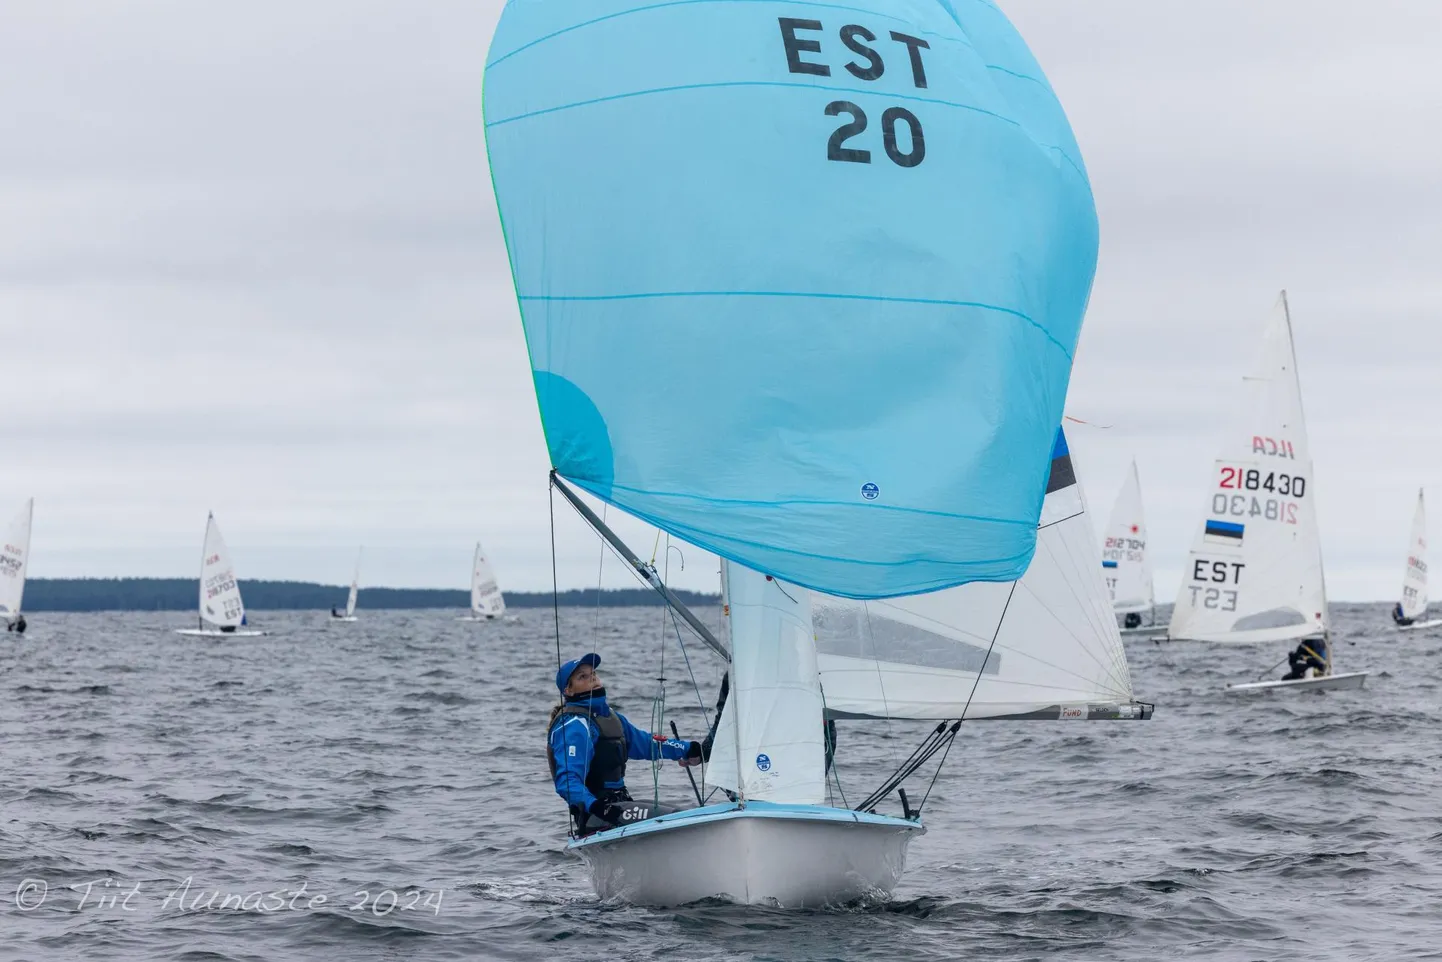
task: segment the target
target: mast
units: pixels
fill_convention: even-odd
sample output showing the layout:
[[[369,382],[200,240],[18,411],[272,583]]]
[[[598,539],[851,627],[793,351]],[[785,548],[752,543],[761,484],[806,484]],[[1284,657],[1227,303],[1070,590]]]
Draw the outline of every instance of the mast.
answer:
[[[1310,437],[1307,433],[1304,409],[1295,349],[1295,342],[1287,295],[1284,288],[1280,293],[1291,365],[1290,373],[1300,430],[1308,443],[1309,468],[1314,468],[1314,462],[1311,458],[1310,447]],[[1318,531],[1317,546],[1317,563],[1321,583],[1323,630],[1322,634],[1326,651],[1326,658],[1329,675],[1332,670],[1332,646],[1330,638],[1330,617],[1320,536],[1320,522],[1318,518],[1315,525]],[[1315,517],[1317,504],[1314,499],[1312,509]],[[1312,474],[1315,485],[1315,470]]]

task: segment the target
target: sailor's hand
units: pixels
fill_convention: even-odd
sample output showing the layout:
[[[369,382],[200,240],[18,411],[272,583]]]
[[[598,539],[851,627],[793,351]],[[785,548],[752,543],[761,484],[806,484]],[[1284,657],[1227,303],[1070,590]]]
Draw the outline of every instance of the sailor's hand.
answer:
[[[678,763],[683,767],[691,767],[702,763],[704,759],[704,753],[701,743],[696,741],[689,741],[686,754]]]
[[[588,812],[595,818],[613,827],[619,824],[621,820],[619,807],[595,799],[588,808]]]

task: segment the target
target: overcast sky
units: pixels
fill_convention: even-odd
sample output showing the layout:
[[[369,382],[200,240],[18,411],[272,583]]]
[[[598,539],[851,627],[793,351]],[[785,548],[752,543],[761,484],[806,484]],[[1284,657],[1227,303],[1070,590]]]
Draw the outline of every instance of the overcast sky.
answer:
[[[500,0],[196,3],[192,0],[4,0],[0,10],[0,412],[0,517],[36,496],[33,576],[194,575],[207,509],[217,512],[242,577],[346,581],[357,545],[365,544],[367,584],[462,587],[475,539],[484,540],[505,588],[550,587],[545,450],[487,171],[481,117],[481,71]],[[1435,0],[1208,0],[1003,0],[1067,107],[1093,181],[1103,234],[1100,266],[1071,385],[1069,413],[1102,426],[1073,431],[1079,471],[1099,528],[1134,456],[1139,464],[1161,599],[1172,600],[1183,558],[1205,506],[1210,469],[1277,290],[1289,290],[1311,437],[1330,596],[1338,600],[1391,598],[1398,592],[1415,489],[1426,484],[1442,518],[1438,369],[1442,348],[1442,10]],[[599,546],[558,503],[562,586],[595,583]],[[691,549],[678,584],[715,590],[715,562]],[[636,526],[626,529],[647,556],[653,540]],[[627,583],[608,560],[607,585]]]

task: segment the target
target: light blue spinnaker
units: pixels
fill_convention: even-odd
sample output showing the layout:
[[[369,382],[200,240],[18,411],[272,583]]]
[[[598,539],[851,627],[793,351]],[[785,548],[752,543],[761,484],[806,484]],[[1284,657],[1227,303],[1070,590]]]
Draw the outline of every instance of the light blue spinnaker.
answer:
[[[1090,187],[1064,112],[1025,44],[995,5],[977,0],[860,0],[843,4],[734,0],[510,0],[493,39],[484,76],[488,152],[551,458],[560,475],[632,514],[747,567],[832,594],[856,598],[907,595],[976,580],[1014,581],[1029,564],[1075,346],[1095,267],[1098,229]]]

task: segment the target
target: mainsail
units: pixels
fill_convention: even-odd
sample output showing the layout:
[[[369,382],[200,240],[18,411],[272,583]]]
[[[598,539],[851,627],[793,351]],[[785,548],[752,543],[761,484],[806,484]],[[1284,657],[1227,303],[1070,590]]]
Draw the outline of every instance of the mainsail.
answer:
[[[28,501],[11,522],[0,550],[0,619],[11,623],[21,615],[29,551],[33,509],[33,498]]]
[[[203,620],[218,627],[236,627],[244,623],[245,611],[238,584],[226,545],[214,517],[211,513],[207,520],[200,577],[199,611]]]
[[[1428,605],[1426,549],[1426,520],[1423,493],[1420,489],[1410,534],[1407,561],[1400,601],[1405,619],[1415,619],[1425,615]]]
[[[731,642],[731,692],[720,722],[707,773],[710,783],[754,800],[800,804],[819,804],[825,801],[825,748],[821,723],[823,703],[812,634],[811,593],[805,588],[785,584],[725,561],[722,565],[723,605]]]
[[[1151,559],[1147,549],[1147,537],[1137,467],[1134,460],[1126,481],[1115,503],[1106,531],[1101,560],[1104,577],[1114,610],[1118,612],[1138,612],[1152,610],[1155,605]]]
[[[1246,379],[1244,419],[1228,440],[1213,467],[1207,514],[1184,567],[1182,582],[1169,627],[1170,638],[1243,643],[1288,640],[1322,634],[1327,628],[1327,607],[1316,511],[1316,498],[1287,301],[1284,291],[1267,325],[1262,353],[1254,374]]]
[[[344,613],[346,617],[352,617],[356,609],[358,597],[358,591],[359,573],[363,549],[359,549],[352,581],[350,585],[347,601]]]
[[[1024,574],[1034,550],[1048,459],[1095,270],[1098,230],[1090,184],[1065,113],[1024,41],[994,4],[937,0],[861,0],[843,8],[793,2],[656,4],[629,0],[552,0],[506,5],[490,48],[483,87],[487,150],[551,461],[560,476],[672,534],[753,570],[840,597],[873,598],[912,595],[974,581],[1010,582]]]
[[[484,554],[481,544],[477,542],[474,555],[471,588],[471,608],[474,615],[482,617],[497,617],[505,612],[505,603],[492,569]]]
[[[1063,432],[1058,430],[1033,562],[1021,580],[1005,584],[977,583],[910,598],[865,602],[813,598],[820,675],[828,713],[834,716],[921,719],[1023,717],[1078,718],[1131,717],[1132,688],[1125,654],[1099,566],[1097,546]]]

